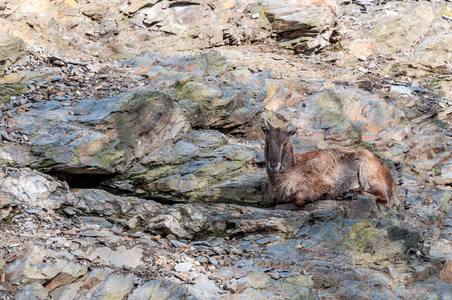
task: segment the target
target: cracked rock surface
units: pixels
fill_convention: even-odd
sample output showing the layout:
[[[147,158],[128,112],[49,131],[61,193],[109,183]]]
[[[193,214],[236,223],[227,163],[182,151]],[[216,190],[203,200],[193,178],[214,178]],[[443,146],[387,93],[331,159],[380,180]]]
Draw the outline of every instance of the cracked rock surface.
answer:
[[[144,0],[122,1],[0,1],[0,299],[449,299],[452,292],[452,130],[452,101],[450,37],[452,26],[452,3],[440,1],[250,1],[236,0],[152,1]],[[349,195],[340,200],[323,200],[297,208],[290,204],[273,207],[268,198],[261,123],[268,120],[275,125],[299,129],[291,141],[296,152],[329,147],[365,147],[377,155],[390,167],[402,203],[397,212],[377,203],[373,197]]]

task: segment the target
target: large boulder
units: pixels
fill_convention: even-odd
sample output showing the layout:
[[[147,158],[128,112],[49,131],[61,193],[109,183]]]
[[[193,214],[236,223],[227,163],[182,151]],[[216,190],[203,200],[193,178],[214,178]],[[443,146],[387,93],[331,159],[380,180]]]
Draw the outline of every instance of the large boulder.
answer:
[[[400,122],[397,110],[394,105],[388,103],[379,97],[354,87],[349,87],[345,90],[341,85],[330,85],[325,82],[324,88],[299,103],[292,106],[287,106],[277,111],[276,115],[298,128],[298,135],[300,139],[294,143],[296,148],[300,147],[301,149],[314,146],[321,140],[333,144],[339,144],[343,146],[348,146],[365,142],[374,141],[379,136],[380,132],[388,129],[392,126]]]
[[[16,200],[22,203],[27,203],[32,206],[40,206],[50,210],[55,207],[55,203],[54,199],[59,198],[67,189],[66,185],[50,176],[39,172],[35,170],[31,170],[26,168],[21,169],[3,168],[0,172],[0,192],[1,198],[6,200],[9,198],[9,202]]]
[[[411,5],[403,11],[394,15],[389,16],[380,21],[372,30],[372,36],[382,45],[384,50],[390,53],[402,52],[410,50],[412,44],[424,36],[430,29],[430,25],[435,19],[434,10],[431,5]]]
[[[110,186],[128,189],[134,192],[144,191],[155,197],[173,198],[185,201],[191,199],[247,201],[262,203],[268,201],[262,169],[250,177],[252,181],[244,181],[241,176],[256,170],[256,162],[262,161],[261,144],[241,143],[233,139],[229,139],[219,131],[199,130],[203,128],[214,128],[230,130],[252,124],[261,105],[257,104],[258,76],[246,83],[227,85],[213,76],[223,76],[228,70],[228,62],[217,53],[208,53],[204,55],[163,60],[163,68],[152,66],[161,58],[149,56],[128,63],[147,70],[147,76],[153,78],[151,84],[114,97],[99,100],[87,99],[70,106],[57,101],[35,103],[28,111],[13,118],[14,123],[29,139],[27,144],[18,145],[9,143],[2,145],[0,159],[6,164],[20,166],[30,166],[43,170],[74,174],[124,174],[109,182]],[[231,194],[224,191],[236,191]]]
[[[80,102],[73,107],[67,107],[56,101],[51,101],[44,103],[37,103],[31,111],[17,117],[15,121],[30,138],[30,146],[25,148],[31,158],[28,163],[41,169],[47,169],[72,173],[112,173],[124,171],[132,160],[143,156],[148,150],[156,147],[166,140],[176,138],[187,129],[188,124],[180,108],[174,105],[168,96],[154,91],[143,89],[122,94],[117,97],[99,100],[89,99]]]
[[[217,131],[193,131],[185,138],[177,143],[171,142],[146,157],[126,173],[126,178],[132,179],[135,193],[139,188],[154,197],[169,199],[176,201],[205,201],[209,202],[228,201],[261,204],[269,204],[269,199],[266,192],[265,175],[262,170],[256,170],[256,163],[262,160],[261,145],[257,144],[239,143],[233,140],[228,140],[225,135]]]
[[[25,43],[23,39],[19,37],[10,35],[0,30],[0,75],[6,67],[14,63],[24,55]]]
[[[440,75],[450,73],[450,67],[447,62],[451,60],[450,47],[451,38],[450,34],[451,26],[448,20],[451,16],[452,6],[448,3],[424,3],[420,5],[416,4],[408,4],[402,8],[402,10],[397,12],[391,10],[384,18],[375,20],[377,25],[371,30],[370,36],[378,42],[377,46],[380,50],[397,58],[394,62],[390,63],[388,67],[383,68],[384,73],[388,71],[395,76],[406,76],[416,78],[421,78],[433,75]],[[413,53],[413,55],[407,55],[407,53]]]
[[[280,45],[286,48],[292,49],[296,51],[308,54],[319,51],[330,44],[330,39],[335,29],[336,22],[335,18],[334,11],[331,7],[320,7],[312,5],[300,4],[291,2],[267,0],[262,0],[258,2],[262,7],[260,14],[268,19],[272,32],[278,39],[283,41]]]
[[[416,47],[416,52],[417,54],[415,58],[418,62],[430,65],[433,69],[444,65],[448,61],[452,61],[452,53],[450,49],[450,45],[452,44],[452,34],[450,33],[443,34],[437,35],[423,39],[421,43]]]

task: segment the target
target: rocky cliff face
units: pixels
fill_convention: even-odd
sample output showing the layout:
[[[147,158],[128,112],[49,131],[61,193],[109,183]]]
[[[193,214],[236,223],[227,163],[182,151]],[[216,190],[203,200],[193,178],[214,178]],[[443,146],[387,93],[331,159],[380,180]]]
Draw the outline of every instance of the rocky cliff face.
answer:
[[[452,292],[452,142],[451,45],[452,4],[447,2],[407,1],[377,3],[361,1],[71,1],[0,1],[0,198],[0,299],[349,299],[449,299]],[[341,201],[323,200],[298,209],[289,205],[272,208],[267,192],[260,124],[265,120],[299,129],[292,141],[296,152],[329,147],[365,147],[385,160],[394,175],[403,203],[397,212],[376,203],[374,197],[352,196]]]

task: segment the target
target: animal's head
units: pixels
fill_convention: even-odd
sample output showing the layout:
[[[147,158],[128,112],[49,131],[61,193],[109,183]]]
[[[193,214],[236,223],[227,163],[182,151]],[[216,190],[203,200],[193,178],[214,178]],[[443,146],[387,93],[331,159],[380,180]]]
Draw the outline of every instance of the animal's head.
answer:
[[[290,142],[290,137],[296,133],[296,129],[289,131],[283,128],[276,128],[272,126],[268,121],[266,126],[262,124],[262,129],[266,135],[265,142],[265,158],[266,166],[267,170],[275,172],[284,170],[291,166],[294,160],[293,150],[292,146]]]

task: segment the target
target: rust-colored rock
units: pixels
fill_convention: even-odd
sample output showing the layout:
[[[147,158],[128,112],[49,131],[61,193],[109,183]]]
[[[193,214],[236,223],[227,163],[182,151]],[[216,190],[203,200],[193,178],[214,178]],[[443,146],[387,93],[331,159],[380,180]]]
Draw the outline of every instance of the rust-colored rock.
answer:
[[[452,260],[450,260],[446,262],[443,268],[440,272],[440,274],[439,276],[441,280],[447,283],[452,284]]]

